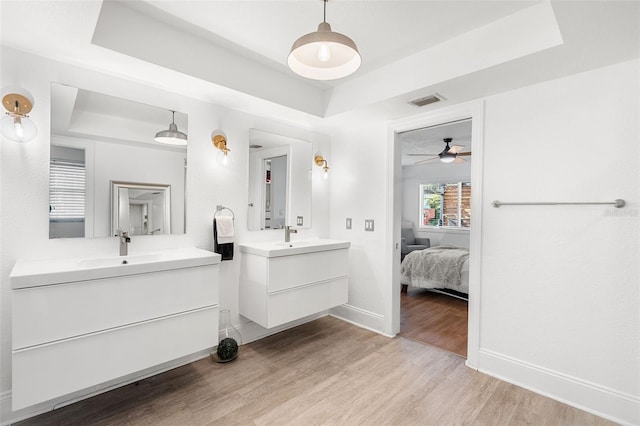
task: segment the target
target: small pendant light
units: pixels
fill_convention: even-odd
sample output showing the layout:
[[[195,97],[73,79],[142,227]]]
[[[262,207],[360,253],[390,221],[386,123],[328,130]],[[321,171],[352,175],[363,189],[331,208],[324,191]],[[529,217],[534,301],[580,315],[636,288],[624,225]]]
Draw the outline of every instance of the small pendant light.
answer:
[[[170,125],[168,130],[164,130],[157,133],[154,138],[156,142],[168,144],[173,145],[180,145],[184,146],[187,145],[187,134],[184,133],[178,130],[177,126],[175,123],[175,111],[171,111],[172,113],[172,122]]]
[[[307,78],[317,80],[332,80],[345,77],[356,71],[361,63],[361,58],[355,43],[351,38],[331,30],[331,26],[326,21],[326,5],[328,0],[324,0],[324,17],[323,22],[319,24],[317,31],[302,36],[295,41],[288,57],[288,66],[296,73]]]

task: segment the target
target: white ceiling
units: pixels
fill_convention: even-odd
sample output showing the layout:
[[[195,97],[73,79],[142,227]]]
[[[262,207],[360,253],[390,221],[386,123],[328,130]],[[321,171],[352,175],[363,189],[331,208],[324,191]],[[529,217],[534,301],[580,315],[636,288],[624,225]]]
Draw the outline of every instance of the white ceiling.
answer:
[[[327,6],[327,20],[334,30],[355,39],[364,60],[361,69],[348,78],[327,83],[306,80],[292,73],[285,65],[289,49],[297,37],[315,30],[322,17],[322,0],[142,1],[39,1],[1,0],[0,9],[2,45],[114,75],[217,104],[317,129],[330,128],[346,121],[396,118],[639,57],[640,51],[640,1],[534,1],[330,0]],[[407,104],[409,100],[437,92],[447,99],[435,105],[420,108]]]

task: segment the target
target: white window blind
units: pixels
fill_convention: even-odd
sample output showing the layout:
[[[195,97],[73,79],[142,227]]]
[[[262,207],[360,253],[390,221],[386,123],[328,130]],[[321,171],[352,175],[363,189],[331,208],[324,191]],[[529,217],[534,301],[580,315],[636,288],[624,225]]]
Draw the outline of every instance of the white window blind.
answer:
[[[52,158],[50,162],[50,219],[67,220],[73,220],[84,219],[85,215],[85,181],[86,171],[84,162],[71,160]]]

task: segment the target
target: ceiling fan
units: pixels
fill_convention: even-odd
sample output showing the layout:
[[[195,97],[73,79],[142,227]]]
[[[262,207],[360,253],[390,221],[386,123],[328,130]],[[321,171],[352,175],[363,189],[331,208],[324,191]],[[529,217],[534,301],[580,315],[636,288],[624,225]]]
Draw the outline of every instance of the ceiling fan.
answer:
[[[444,138],[443,140],[446,145],[442,152],[438,154],[424,154],[410,153],[406,155],[411,156],[427,156],[433,158],[429,158],[415,162],[414,164],[420,164],[440,159],[439,160],[445,163],[449,163],[453,162],[460,163],[467,161],[460,157],[465,156],[470,156],[472,152],[460,152],[465,147],[460,145],[449,146],[453,139],[451,138]]]

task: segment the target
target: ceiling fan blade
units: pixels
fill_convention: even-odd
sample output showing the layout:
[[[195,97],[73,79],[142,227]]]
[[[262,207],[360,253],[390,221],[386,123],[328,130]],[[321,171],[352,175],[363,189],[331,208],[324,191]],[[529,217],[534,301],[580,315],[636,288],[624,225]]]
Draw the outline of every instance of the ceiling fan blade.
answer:
[[[425,154],[417,153],[408,153],[405,155],[410,156],[436,156],[439,154],[435,154],[423,153]]]
[[[455,161],[453,162],[458,163],[462,163],[466,162],[466,160],[462,158],[456,157]]]
[[[464,150],[464,146],[456,145],[455,145],[451,147],[448,152],[452,154],[453,154],[460,152],[463,148]]]
[[[461,153],[457,153],[458,158],[460,156],[470,156],[473,154],[470,152],[459,152]]]
[[[418,161],[414,163],[414,165],[423,164],[428,162],[435,161],[439,159],[438,157],[434,157],[436,158],[432,158]]]

